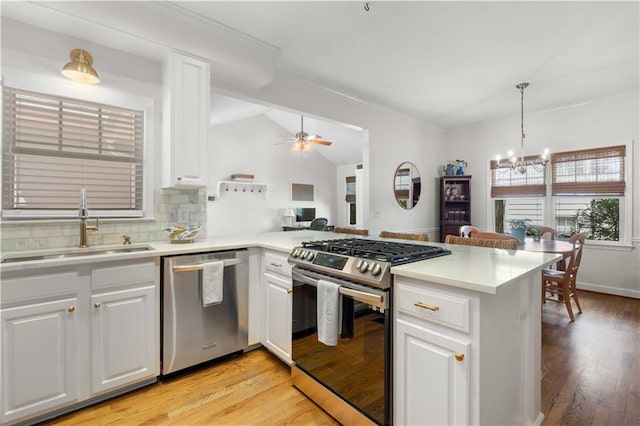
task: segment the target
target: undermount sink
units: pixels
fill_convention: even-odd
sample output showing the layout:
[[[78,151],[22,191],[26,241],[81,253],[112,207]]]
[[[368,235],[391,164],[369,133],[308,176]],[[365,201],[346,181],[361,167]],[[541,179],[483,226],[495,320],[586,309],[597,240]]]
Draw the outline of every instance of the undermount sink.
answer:
[[[22,253],[3,257],[1,263],[9,263],[53,259],[58,259],[88,256],[134,252],[153,250],[151,247],[144,245],[134,246],[112,247],[107,248],[103,247],[99,247],[83,249],[77,248],[65,249],[57,251],[49,251],[30,254]]]

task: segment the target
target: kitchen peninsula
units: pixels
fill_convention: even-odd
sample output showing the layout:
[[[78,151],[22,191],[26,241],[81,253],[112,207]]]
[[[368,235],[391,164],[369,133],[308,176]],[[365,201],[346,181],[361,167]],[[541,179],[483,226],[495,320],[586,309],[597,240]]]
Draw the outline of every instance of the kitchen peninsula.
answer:
[[[556,255],[460,246],[446,246],[452,251],[451,255],[393,267],[394,367],[394,424],[415,424],[429,413],[433,422],[442,424],[539,424],[542,420],[540,401],[540,293],[538,289],[541,268],[558,259]],[[251,281],[257,283],[264,266],[263,252],[279,253],[284,256],[305,241],[344,237],[338,234],[316,231],[275,232],[198,241],[192,244],[175,245],[164,242],[145,243],[150,250],[124,253],[58,258],[1,264],[0,271],[2,275],[3,313],[30,296],[43,303],[61,295],[53,294],[45,298],[22,294],[12,299],[12,289],[4,286],[40,271],[80,265],[90,265],[117,260],[157,264],[161,256],[245,248],[252,250]],[[81,399],[68,398],[62,405],[23,416],[6,419],[7,411],[3,405],[3,423],[11,423],[41,416],[47,412],[73,406]],[[257,297],[250,305],[249,327],[260,327],[263,308],[256,302],[265,303],[266,299]],[[12,257],[15,253],[2,253],[3,260]],[[7,372],[3,370],[3,381],[8,379]],[[3,352],[8,347],[3,340]]]

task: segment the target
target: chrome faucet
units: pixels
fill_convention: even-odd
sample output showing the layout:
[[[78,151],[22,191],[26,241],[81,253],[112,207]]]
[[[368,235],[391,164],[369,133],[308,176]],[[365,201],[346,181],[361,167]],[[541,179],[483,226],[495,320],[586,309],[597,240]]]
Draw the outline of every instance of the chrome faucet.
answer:
[[[90,232],[97,231],[99,223],[99,218],[95,217],[95,226],[89,226],[86,221],[90,218],[87,206],[86,195],[86,189],[82,187],[81,191],[81,195],[79,212],[80,224],[80,242],[79,247],[84,248],[89,247],[87,241],[87,233]]]

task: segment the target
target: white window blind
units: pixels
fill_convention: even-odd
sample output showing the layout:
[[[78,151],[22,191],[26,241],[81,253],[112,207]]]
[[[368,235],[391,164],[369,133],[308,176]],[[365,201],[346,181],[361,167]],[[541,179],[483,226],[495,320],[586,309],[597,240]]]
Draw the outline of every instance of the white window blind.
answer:
[[[506,202],[504,217],[505,220],[518,219],[527,219],[531,220],[530,225],[544,225],[544,198],[523,198],[521,199],[507,199]]]
[[[42,211],[53,212],[52,217],[67,211],[78,211],[80,189],[84,187],[87,191],[87,198],[90,210],[118,211],[118,216],[138,216],[142,215],[143,165],[143,112],[95,103],[24,91],[5,87],[3,95],[3,178],[2,207],[4,217],[20,211]]]

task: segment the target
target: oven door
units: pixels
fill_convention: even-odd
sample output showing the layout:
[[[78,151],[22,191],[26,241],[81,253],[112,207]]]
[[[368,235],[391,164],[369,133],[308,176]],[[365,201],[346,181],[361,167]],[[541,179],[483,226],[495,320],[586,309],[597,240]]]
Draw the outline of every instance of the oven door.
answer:
[[[294,267],[292,272],[293,280],[293,324],[292,357],[296,367],[378,424],[387,425],[390,419],[391,377],[390,341],[391,337],[391,312],[389,304],[389,291],[375,289],[299,268]],[[319,278],[340,284],[341,305],[341,332],[336,346],[328,346],[318,341],[317,326],[316,289]]]

